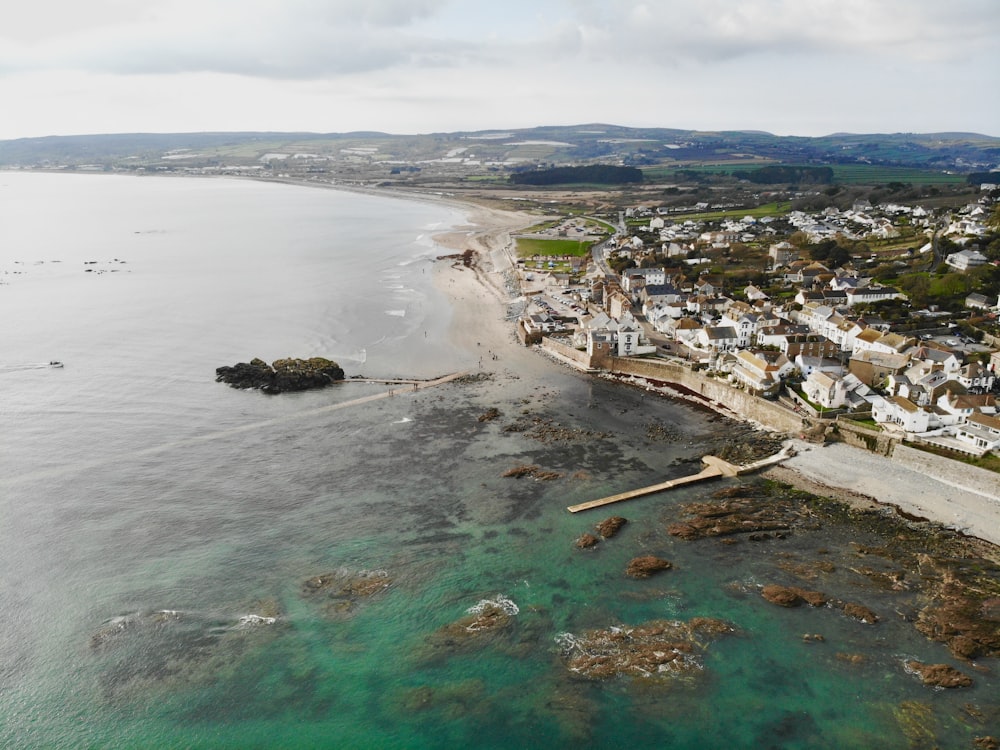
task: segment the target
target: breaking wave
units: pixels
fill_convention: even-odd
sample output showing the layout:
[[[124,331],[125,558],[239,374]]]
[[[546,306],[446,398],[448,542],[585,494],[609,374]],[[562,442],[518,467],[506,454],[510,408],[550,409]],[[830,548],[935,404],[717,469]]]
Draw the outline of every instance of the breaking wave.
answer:
[[[488,609],[494,608],[499,609],[508,615],[513,616],[519,614],[519,607],[509,598],[502,594],[498,594],[491,599],[485,599],[481,600],[467,610],[467,614],[476,615],[481,614]]]

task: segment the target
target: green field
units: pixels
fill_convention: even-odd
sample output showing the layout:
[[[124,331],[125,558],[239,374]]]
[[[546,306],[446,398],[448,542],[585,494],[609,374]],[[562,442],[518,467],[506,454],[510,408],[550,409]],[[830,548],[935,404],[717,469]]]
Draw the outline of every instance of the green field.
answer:
[[[834,175],[836,183],[873,185],[894,182],[925,185],[946,184],[964,184],[966,180],[965,175],[903,167],[891,167],[872,165],[860,164],[856,165],[833,165]]]
[[[519,238],[516,240],[518,256],[526,258],[537,255],[544,256],[561,256],[565,255],[582,257],[588,254],[593,243],[591,240],[582,241],[561,239]]]
[[[834,171],[835,183],[846,184],[879,185],[894,182],[923,185],[940,185],[963,184],[966,180],[965,175],[932,170],[925,170],[907,167],[894,167],[864,164],[852,164],[848,165],[830,165]],[[658,182],[683,180],[682,172],[693,172],[701,174],[722,174],[729,175],[736,171],[749,171],[768,164],[757,161],[751,163],[731,162],[672,167],[658,167],[642,170],[647,182]]]
[[[710,221],[731,218],[742,218],[748,215],[758,219],[767,216],[783,216],[791,212],[791,203],[787,201],[764,204],[753,208],[731,209],[732,210],[672,214],[670,218],[675,221],[682,220],[689,220]]]

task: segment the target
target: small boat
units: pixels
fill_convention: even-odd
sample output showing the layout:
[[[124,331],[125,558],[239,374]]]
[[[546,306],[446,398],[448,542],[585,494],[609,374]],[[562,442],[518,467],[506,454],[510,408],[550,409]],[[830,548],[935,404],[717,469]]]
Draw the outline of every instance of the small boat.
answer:
[[[62,362],[53,360],[48,363],[50,367],[61,368],[64,366]]]

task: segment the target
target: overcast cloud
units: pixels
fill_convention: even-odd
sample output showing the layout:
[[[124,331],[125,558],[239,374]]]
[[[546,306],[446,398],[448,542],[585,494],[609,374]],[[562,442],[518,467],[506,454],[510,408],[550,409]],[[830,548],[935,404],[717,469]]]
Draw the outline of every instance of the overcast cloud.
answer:
[[[628,125],[712,129],[759,129],[783,134],[818,135],[831,132],[974,131],[1000,136],[1000,3],[990,0],[510,0],[500,3],[469,0],[35,0],[7,10],[0,32],[0,138],[98,132],[233,130],[381,131],[408,133],[600,122]]]

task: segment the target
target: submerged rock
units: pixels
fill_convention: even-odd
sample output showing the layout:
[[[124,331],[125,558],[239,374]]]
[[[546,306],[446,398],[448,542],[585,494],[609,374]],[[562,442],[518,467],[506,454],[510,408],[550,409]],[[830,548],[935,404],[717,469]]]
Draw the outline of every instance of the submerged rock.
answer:
[[[274,638],[281,628],[277,624],[281,616],[275,601],[256,602],[242,611],[251,613],[221,616],[171,610],[138,612],[113,618],[92,635],[90,641],[93,657],[101,663],[99,682],[101,691],[107,699],[116,700],[123,695],[171,686],[207,684],[217,680],[220,674],[231,669],[254,648]]]
[[[539,481],[550,481],[562,478],[564,474],[557,472],[543,469],[536,465],[522,465],[512,468],[500,475],[505,478],[514,478],[531,477]]]
[[[344,370],[335,362],[321,357],[307,359],[290,358],[275,360],[271,366],[257,357],[247,363],[238,363],[233,366],[224,366],[216,369],[216,381],[227,383],[237,389],[259,389],[269,394],[322,388],[345,378]]]
[[[361,601],[367,600],[388,589],[392,583],[392,579],[386,570],[354,570],[342,569],[337,571],[313,577],[305,581],[302,586],[302,593],[309,597],[322,596],[326,602],[326,611],[329,616],[341,617],[349,615]]]
[[[369,597],[386,589],[391,585],[392,580],[387,571],[381,570],[361,570],[355,571],[342,570],[310,578],[303,583],[303,590],[309,594],[324,592],[336,597],[343,597],[360,598]]]
[[[650,555],[635,558],[629,562],[625,573],[630,577],[642,579],[647,578],[654,573],[670,569],[672,566],[672,562]]]

